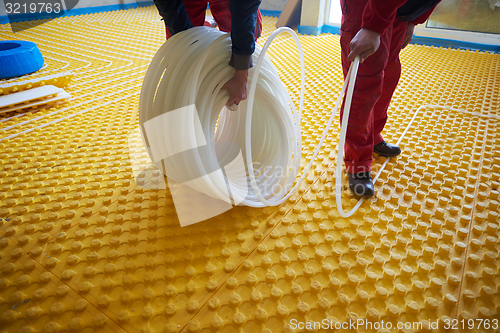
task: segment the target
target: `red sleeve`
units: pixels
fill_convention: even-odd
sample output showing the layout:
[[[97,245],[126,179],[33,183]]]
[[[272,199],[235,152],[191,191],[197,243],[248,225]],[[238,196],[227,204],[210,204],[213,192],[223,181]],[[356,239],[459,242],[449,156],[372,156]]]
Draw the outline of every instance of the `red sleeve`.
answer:
[[[436,5],[428,11],[417,18],[413,21],[411,23],[415,25],[424,23],[430,16],[436,7],[438,5]]]
[[[376,32],[382,35],[385,31],[392,23],[396,15],[397,9],[406,3],[406,0],[369,0],[363,12],[362,23],[362,27]]]

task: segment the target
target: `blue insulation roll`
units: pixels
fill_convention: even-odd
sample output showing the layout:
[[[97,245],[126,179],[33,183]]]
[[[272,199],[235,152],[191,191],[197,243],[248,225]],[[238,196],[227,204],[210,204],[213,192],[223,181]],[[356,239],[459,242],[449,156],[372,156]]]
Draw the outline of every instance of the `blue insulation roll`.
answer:
[[[42,54],[35,43],[27,41],[10,41],[0,41],[0,79],[6,79],[20,76],[34,72],[42,68],[44,61]]]

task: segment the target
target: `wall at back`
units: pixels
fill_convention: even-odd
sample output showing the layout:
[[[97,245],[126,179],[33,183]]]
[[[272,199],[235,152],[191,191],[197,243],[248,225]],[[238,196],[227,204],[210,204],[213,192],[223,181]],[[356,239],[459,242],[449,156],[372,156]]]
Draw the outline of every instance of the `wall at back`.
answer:
[[[262,2],[260,8],[263,10],[269,10],[278,11],[282,11],[287,1],[285,0],[262,0]]]

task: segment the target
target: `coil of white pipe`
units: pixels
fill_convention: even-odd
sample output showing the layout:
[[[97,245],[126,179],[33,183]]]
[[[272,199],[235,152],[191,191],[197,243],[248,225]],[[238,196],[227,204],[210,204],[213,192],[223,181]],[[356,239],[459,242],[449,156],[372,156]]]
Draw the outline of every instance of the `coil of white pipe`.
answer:
[[[194,185],[195,190],[224,200],[227,182],[230,186],[233,203],[255,207],[280,204],[288,197],[300,165],[301,147],[300,124],[303,101],[302,93],[299,112],[295,108],[273,65],[267,57],[260,56],[261,50],[257,47],[253,58],[259,57],[258,64],[249,73],[259,71],[259,78],[251,77],[249,81],[251,85],[249,100],[241,102],[238,112],[228,111],[224,106],[228,98],[228,93],[220,88],[232,77],[234,71],[228,64],[231,54],[231,40],[229,35],[212,28],[196,27],[175,35],[162,46],[153,59],[146,74],[141,92],[139,118],[144,142],[154,163],[167,177],[181,183],[206,175],[223,165],[229,165],[240,153],[247,167],[244,172],[224,179],[207,177]],[[198,117],[204,139],[200,139],[197,131],[183,135],[167,124],[156,131],[147,129],[152,120],[161,122],[160,116],[192,105],[196,105],[195,112],[185,112],[178,121],[183,124],[189,124],[196,129]],[[299,41],[292,29],[281,29],[290,33]],[[188,149],[202,145],[204,149]],[[302,69],[302,92],[304,80]]]

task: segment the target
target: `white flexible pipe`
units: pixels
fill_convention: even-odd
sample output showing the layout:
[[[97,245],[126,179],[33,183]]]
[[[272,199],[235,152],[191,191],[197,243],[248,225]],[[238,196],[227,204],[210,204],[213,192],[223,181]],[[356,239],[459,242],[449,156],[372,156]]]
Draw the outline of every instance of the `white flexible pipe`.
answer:
[[[338,109],[346,88],[348,82],[347,79],[344,83],[326,127],[309,163],[304,170],[302,175],[292,189],[287,189],[271,200],[267,200],[261,196],[253,175],[253,169],[250,163],[247,164],[251,181],[250,183],[261,203],[268,206],[273,206],[281,204],[293,194],[304,179],[308,173],[327,135]],[[294,31],[288,28],[279,28],[273,32],[265,44],[254,71],[248,99],[249,106],[253,105],[253,99],[255,95],[255,86],[260,71],[261,57],[265,54],[273,39],[281,32],[287,32],[294,38],[298,48],[301,62],[301,95],[299,112],[297,124],[297,128],[298,136],[301,136],[300,120],[302,116],[304,89],[304,69],[303,54],[300,42]],[[246,130],[246,142],[247,162],[251,156],[251,146],[250,142],[251,124],[251,118],[252,108],[250,107],[247,113]],[[357,63],[353,72],[353,65],[349,70],[347,77],[351,77],[352,87],[350,86],[351,91],[350,98],[348,94],[349,104],[352,97],[352,91],[357,73],[357,67],[359,63],[359,58],[356,58]],[[341,138],[339,144],[339,149],[344,146],[346,129],[345,127],[343,137],[341,131]],[[337,177],[337,188],[340,189],[340,181],[341,177]],[[348,119],[350,107],[349,108],[344,119]],[[299,142],[299,155],[301,152],[301,139]],[[342,208],[340,208],[338,213],[343,214]],[[342,163],[339,163],[340,167],[341,169]]]
[[[220,88],[233,76],[233,69],[227,65],[231,54],[231,41],[229,35],[208,27],[196,27],[175,35],[159,49],[148,68],[141,93],[139,112],[139,120],[147,148],[160,146],[169,157],[179,151],[178,147],[184,145],[192,147],[194,143],[188,136],[184,142],[168,133],[149,134],[144,127],[145,123],[170,111],[195,104],[211,155],[202,157],[197,150],[188,152],[183,158],[174,162],[156,159],[153,152],[149,149],[150,157],[169,179],[180,180],[191,179],[197,175],[207,175],[219,162],[226,164],[234,159],[234,151],[217,149],[216,143],[232,143],[240,148],[248,173],[238,178],[226,179],[229,183],[233,200],[239,204],[257,207],[279,204],[287,199],[298,186],[298,182],[290,192],[300,166],[301,150],[300,119],[302,113],[304,84],[304,65],[302,51],[297,37],[291,29],[283,28],[274,32],[265,45],[262,53],[258,46],[254,54],[259,57],[250,80],[249,98],[240,104],[239,112],[231,112],[224,108],[228,93]],[[298,45],[301,61],[301,88],[300,109],[296,111],[293,103],[270,60],[265,56],[265,52],[276,35],[285,31],[293,35]],[[199,191],[219,198],[223,197],[225,184],[209,179],[202,185],[196,186]],[[181,121],[194,123],[193,115],[187,113]],[[208,133],[214,133],[218,118],[218,123],[215,137]],[[283,177],[274,177],[280,171]],[[163,132],[176,132],[174,128]],[[259,166],[254,170],[254,163]],[[254,133],[251,128],[253,121]]]
[[[344,88],[346,83],[348,83],[347,95],[345,101],[343,118],[342,119],[341,130],[338,149],[336,172],[336,197],[337,209],[340,215],[345,218],[353,215],[364,201],[364,198],[360,199],[353,209],[347,213],[345,213],[342,206],[341,195],[342,167],[342,163],[344,155],[345,143],[348,122],[349,118],[352,99],[356,78],[359,66],[359,55],[351,65],[349,72],[344,83]],[[335,109],[333,113],[337,113]],[[339,99],[343,94],[341,93]]]

